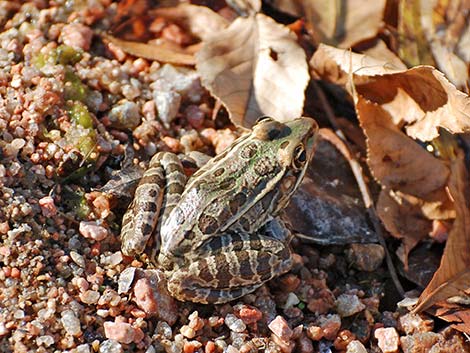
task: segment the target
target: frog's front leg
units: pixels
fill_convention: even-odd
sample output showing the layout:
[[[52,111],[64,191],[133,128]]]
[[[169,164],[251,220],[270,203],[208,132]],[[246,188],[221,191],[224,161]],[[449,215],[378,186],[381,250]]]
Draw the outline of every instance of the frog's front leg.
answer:
[[[132,202],[129,206],[123,218],[121,233],[121,247],[124,254],[130,256],[141,254],[144,250],[147,242],[157,226],[159,218],[164,219],[179,200],[181,194],[186,183],[186,180],[181,163],[175,154],[167,152],[160,152],[153,156],[149,164],[149,167],[144,174],[138,185]],[[156,246],[157,250],[159,246],[159,240],[156,236]],[[164,212],[162,216],[160,217],[160,211],[163,207]]]
[[[250,235],[234,231],[225,233],[213,238],[198,251],[192,259],[187,259],[184,266],[172,270],[167,273],[169,292],[179,300],[205,303],[224,303],[238,298],[253,291],[272,278],[288,271],[292,265],[292,254],[289,245],[284,241],[262,234]]]

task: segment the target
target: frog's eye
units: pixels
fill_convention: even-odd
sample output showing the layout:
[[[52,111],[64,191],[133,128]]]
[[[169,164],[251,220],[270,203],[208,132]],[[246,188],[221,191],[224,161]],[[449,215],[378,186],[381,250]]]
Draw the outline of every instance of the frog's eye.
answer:
[[[257,124],[263,121],[268,120],[274,120],[269,116],[265,115],[260,117],[256,120],[256,124]]]
[[[293,166],[296,169],[301,169],[305,163],[307,158],[306,152],[303,144],[299,144],[295,149],[294,151]]]

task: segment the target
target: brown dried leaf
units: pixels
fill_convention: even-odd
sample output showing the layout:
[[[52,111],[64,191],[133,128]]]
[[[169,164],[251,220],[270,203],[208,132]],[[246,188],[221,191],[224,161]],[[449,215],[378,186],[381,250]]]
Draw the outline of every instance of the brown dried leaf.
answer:
[[[470,60],[470,0],[452,0],[448,1],[423,1],[419,3],[421,7],[421,23],[424,34],[428,42],[433,55],[439,69],[446,74],[450,81],[460,89],[465,90],[468,94],[469,85],[468,87]]]
[[[183,3],[175,7],[161,7],[151,11],[151,15],[155,17],[163,17],[175,23],[193,35],[204,40],[206,38],[224,29],[228,25],[228,21],[218,14],[207,7]]]
[[[421,240],[426,238],[432,229],[432,222],[424,216],[419,205],[419,199],[415,204],[404,198],[402,198],[398,195],[386,190],[382,190],[377,201],[377,213],[387,230],[395,237],[403,240],[404,253],[403,254],[403,260],[406,270],[408,266],[408,257],[409,253]]]
[[[382,26],[382,22],[386,0],[375,1],[359,0],[335,1],[313,0],[301,0],[297,1],[285,0],[271,0],[272,5],[282,11],[298,17],[305,17],[308,23],[313,29],[314,40],[318,43],[327,43],[342,48],[348,48],[363,40],[369,39],[375,37]]]
[[[468,175],[464,161],[464,155],[462,151],[458,151],[456,157],[452,160],[451,167],[451,176],[449,182],[449,191],[454,200],[457,214],[444,251],[439,269],[436,271],[431,281],[421,295],[417,305],[414,309],[415,313],[426,309],[438,302],[446,299],[452,296],[458,295],[470,287],[470,208]]]
[[[281,121],[288,121],[301,115],[304,101],[304,92],[309,79],[304,50],[297,44],[295,35],[286,28],[262,14],[247,18],[238,18],[228,27],[205,40],[201,49],[196,55],[197,67],[203,84],[215,97],[219,98],[228,110],[233,123],[246,127],[251,127],[260,115],[270,115]]]
[[[109,35],[101,34],[105,39],[117,46],[125,52],[135,56],[157,61],[179,65],[195,65],[195,59],[193,55],[180,52],[168,49],[168,47],[163,45],[152,45],[144,43],[122,40]]]
[[[405,134],[394,124],[391,115],[379,105],[359,95],[356,102],[356,108],[361,125],[367,137],[368,155],[368,163],[372,173],[382,186],[392,190],[398,190],[404,193],[422,198],[446,185],[449,172],[445,163],[434,157]]]
[[[438,127],[444,128],[452,133],[458,133],[470,131],[470,98],[462,92],[457,90],[444,76],[441,72],[432,67],[426,66],[419,66],[405,71],[397,68],[390,63],[351,52],[322,45],[314,55],[310,63],[316,77],[338,83],[345,83],[352,79],[354,83],[355,90],[366,99],[379,105],[390,114],[396,126],[405,128],[408,136],[425,141],[431,141],[439,135]]]

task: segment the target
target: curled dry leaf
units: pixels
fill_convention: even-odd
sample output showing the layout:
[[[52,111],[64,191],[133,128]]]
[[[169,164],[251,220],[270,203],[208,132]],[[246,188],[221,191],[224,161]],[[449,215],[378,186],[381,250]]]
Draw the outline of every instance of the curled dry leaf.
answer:
[[[422,293],[414,310],[416,312],[424,310],[438,302],[459,294],[470,287],[470,207],[468,174],[465,165],[463,151],[458,151],[456,156],[451,163],[451,174],[449,182],[449,187],[450,193],[454,200],[456,211],[456,217],[447,242],[444,251],[439,269],[435,273],[431,281]]]
[[[370,101],[379,105],[391,115],[395,125],[405,128],[408,136],[425,141],[430,141],[437,137],[439,126],[453,133],[470,132],[470,98],[462,92],[457,90],[444,76],[441,72],[432,67],[426,66],[420,66],[407,70],[402,70],[396,67],[392,63],[328,46],[321,45],[310,61],[314,76],[340,84],[344,84],[350,80],[354,81],[354,87],[357,93]]]
[[[445,186],[449,172],[444,162],[434,157],[414,141],[403,133],[394,123],[390,114],[379,105],[359,95],[356,103],[356,107],[361,125],[367,137],[368,155],[368,163],[372,173],[380,184],[391,190],[399,190],[404,193],[423,198],[427,195]]]
[[[201,49],[196,55],[197,65],[203,84],[215,97],[219,98],[228,110],[233,123],[246,127],[251,127],[259,116],[265,114],[270,115],[281,121],[287,121],[301,115],[304,101],[304,93],[309,77],[304,50],[297,44],[295,35],[286,28],[264,15],[259,14],[248,18],[238,18],[228,27],[205,40]]]
[[[193,35],[203,40],[206,38],[223,29],[228,25],[228,21],[218,14],[207,7],[183,3],[175,7],[160,7],[151,11],[151,15],[154,16],[163,17],[177,24],[184,29],[188,31]]]
[[[361,0],[334,1],[314,0],[302,0],[298,1],[286,0],[271,0],[270,3],[275,7],[282,11],[297,17],[304,17],[313,30],[312,34],[316,43],[327,43],[342,48],[349,48],[361,41],[375,37],[383,24],[383,17],[386,1],[382,0],[373,1]]]
[[[179,65],[195,65],[195,59],[193,55],[172,50],[166,46],[160,45],[154,45],[131,41],[122,40],[109,35],[101,34],[105,39],[117,46],[125,52],[129,54],[151,60],[155,60],[161,62]]]
[[[437,66],[449,79],[454,84],[460,89],[465,90],[468,94],[470,86],[468,88],[470,57],[470,11],[468,11],[470,4],[470,0],[453,0],[444,3],[433,1],[424,1],[418,2],[420,6],[421,23],[424,34],[428,42]]]
[[[408,257],[409,253],[421,240],[426,238],[432,229],[432,222],[424,216],[419,203],[419,199],[410,200],[388,190],[382,190],[377,201],[377,212],[384,225],[388,232],[392,234],[395,238],[403,239],[403,255],[402,260],[407,270],[408,266]],[[409,201],[415,201],[414,203]]]

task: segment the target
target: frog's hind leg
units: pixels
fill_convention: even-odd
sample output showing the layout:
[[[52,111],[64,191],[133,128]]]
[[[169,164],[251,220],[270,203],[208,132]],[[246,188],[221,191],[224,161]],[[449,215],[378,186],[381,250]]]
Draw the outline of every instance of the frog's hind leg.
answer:
[[[160,152],[152,157],[147,170],[140,181],[135,192],[134,198],[123,217],[121,233],[122,249],[123,253],[130,256],[140,254],[144,251],[147,242],[157,226],[162,206],[165,210],[163,217],[173,208],[179,200],[179,196],[183,189],[186,181],[181,164],[176,155],[166,152]],[[159,241],[157,236],[155,249],[159,249]]]
[[[236,233],[227,233],[213,239],[205,245],[203,251],[207,256],[198,256],[185,267],[174,270],[168,276],[168,288],[171,294],[180,300],[204,303],[223,303],[236,299],[254,291],[265,282],[288,271],[292,265],[292,259],[290,247],[283,242],[260,234],[251,235]]]

